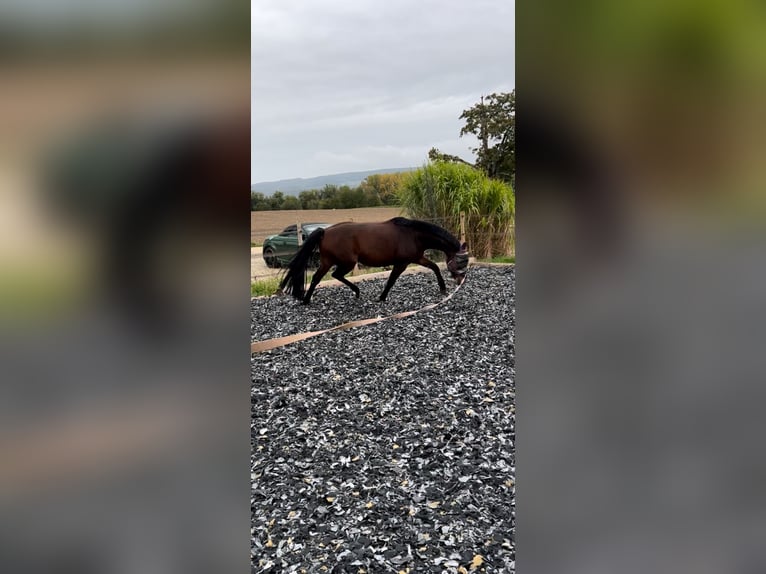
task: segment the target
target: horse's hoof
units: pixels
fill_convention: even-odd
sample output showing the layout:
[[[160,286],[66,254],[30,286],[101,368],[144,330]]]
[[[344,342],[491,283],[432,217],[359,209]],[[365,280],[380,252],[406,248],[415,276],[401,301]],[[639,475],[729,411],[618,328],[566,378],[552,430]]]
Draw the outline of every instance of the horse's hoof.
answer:
[[[444,289],[440,289],[440,293],[443,295],[446,295],[447,294],[447,290],[446,288]]]

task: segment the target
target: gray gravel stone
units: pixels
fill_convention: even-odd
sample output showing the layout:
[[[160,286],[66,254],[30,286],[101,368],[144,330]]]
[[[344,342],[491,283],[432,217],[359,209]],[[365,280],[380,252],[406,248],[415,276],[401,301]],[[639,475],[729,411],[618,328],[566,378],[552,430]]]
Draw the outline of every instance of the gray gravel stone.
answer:
[[[309,305],[302,305],[292,297],[286,295],[251,299],[251,340],[260,340],[327,328],[352,320],[388,315],[420,308],[431,303],[437,303],[445,297],[440,293],[434,273],[428,272],[400,276],[384,302],[377,301],[386,283],[386,277],[358,282],[362,297],[357,299],[348,287],[323,287],[316,290]],[[456,287],[451,280],[445,279],[450,290]]]
[[[405,318],[328,334],[252,356],[251,556],[253,572],[371,572],[388,571],[433,572],[470,570],[471,561],[479,555],[486,572],[513,572],[515,567],[515,358],[514,354],[515,272],[513,267],[471,268],[467,282],[453,298],[439,307]],[[385,280],[363,282],[361,302],[346,288],[319,289],[311,305],[303,307],[285,296],[252,301],[253,338],[259,339],[332,326],[343,322],[418,308],[441,299],[432,274],[416,274],[400,278],[385,304],[375,300]]]

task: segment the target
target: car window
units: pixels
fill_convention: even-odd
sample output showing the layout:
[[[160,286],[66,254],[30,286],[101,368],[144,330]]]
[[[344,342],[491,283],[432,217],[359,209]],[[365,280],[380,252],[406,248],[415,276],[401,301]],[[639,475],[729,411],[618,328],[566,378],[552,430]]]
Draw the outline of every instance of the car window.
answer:
[[[292,225],[287,227],[280,233],[280,236],[287,236],[296,235],[296,225]]]

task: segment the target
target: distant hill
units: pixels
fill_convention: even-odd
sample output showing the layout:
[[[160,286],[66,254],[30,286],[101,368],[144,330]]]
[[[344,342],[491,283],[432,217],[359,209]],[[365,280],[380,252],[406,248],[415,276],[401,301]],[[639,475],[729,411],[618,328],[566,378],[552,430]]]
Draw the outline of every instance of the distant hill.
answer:
[[[251,185],[251,191],[269,195],[279,190],[286,195],[297,196],[301,191],[313,189],[320,189],[329,184],[338,186],[347,185],[351,187],[358,186],[368,175],[414,171],[416,167],[403,167],[354,172],[350,172],[320,176],[311,178],[297,178],[266,182],[259,182]]]

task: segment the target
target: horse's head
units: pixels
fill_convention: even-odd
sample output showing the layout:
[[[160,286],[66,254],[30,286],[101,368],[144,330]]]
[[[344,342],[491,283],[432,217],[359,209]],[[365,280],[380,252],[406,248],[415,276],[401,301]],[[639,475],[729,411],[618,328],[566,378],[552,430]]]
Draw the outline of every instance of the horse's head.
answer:
[[[467,244],[463,243],[461,246],[459,251],[448,258],[447,263],[448,270],[449,270],[454,281],[459,285],[464,281],[468,266],[468,261]]]

